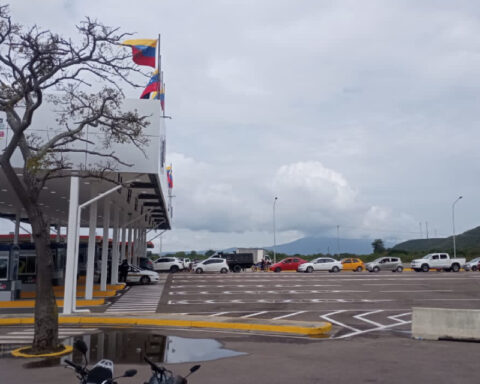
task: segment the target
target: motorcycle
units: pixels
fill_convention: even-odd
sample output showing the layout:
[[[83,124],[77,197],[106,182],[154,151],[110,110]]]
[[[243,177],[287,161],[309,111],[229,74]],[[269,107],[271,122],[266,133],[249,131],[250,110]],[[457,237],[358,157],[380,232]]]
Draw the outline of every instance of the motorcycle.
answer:
[[[174,376],[172,372],[163,367],[159,366],[155,363],[151,361],[148,357],[144,356],[144,360],[150,365],[152,371],[152,375],[148,382],[145,382],[145,384],[187,384],[187,378],[189,376],[200,368],[200,365],[195,365],[191,368],[189,373],[184,377],[178,375]]]
[[[127,370],[122,376],[113,377],[114,365],[112,361],[107,359],[103,359],[98,362],[90,369],[87,368],[88,364],[87,354],[88,348],[83,340],[76,340],[74,343],[74,348],[83,354],[84,362],[84,366],[72,362],[71,360],[65,359],[67,366],[74,369],[80,384],[116,384],[115,380],[124,377],[134,377],[138,371],[134,369]]]

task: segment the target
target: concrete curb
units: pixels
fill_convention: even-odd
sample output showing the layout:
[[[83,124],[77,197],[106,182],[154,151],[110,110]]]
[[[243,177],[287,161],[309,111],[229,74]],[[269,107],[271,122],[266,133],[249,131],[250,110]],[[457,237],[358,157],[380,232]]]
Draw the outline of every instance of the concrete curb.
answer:
[[[256,331],[314,336],[319,336],[327,334],[331,330],[332,324],[327,322],[308,322],[281,320],[244,319],[220,317],[214,319],[203,316],[182,316],[167,314],[159,314],[155,316],[138,317],[130,316],[115,316],[95,315],[93,314],[89,316],[59,316],[59,324],[66,325],[88,325],[111,326],[142,326],[165,327],[197,328],[214,329],[223,329],[249,331]],[[0,326],[25,325],[30,325],[34,323],[34,317],[18,317],[0,317]]]
[[[476,309],[429,308],[418,307],[412,307],[412,337],[419,339],[435,340],[444,339],[478,341],[480,340],[480,310]]]

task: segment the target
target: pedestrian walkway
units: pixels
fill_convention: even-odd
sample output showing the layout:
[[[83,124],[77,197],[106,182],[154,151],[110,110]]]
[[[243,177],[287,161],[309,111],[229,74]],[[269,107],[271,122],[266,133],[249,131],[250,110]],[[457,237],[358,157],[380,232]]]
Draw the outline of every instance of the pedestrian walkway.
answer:
[[[16,330],[0,335],[0,345],[6,344],[23,345],[31,344],[33,342],[34,332],[34,327],[27,327],[29,328],[21,329],[17,328]],[[98,332],[98,328],[85,328],[79,327],[75,328],[67,327],[59,327],[59,334],[58,336],[60,340],[75,336],[81,336],[86,334],[90,334]]]
[[[160,280],[157,284],[145,285],[139,285],[131,286],[126,293],[110,306],[106,309],[105,313],[126,313],[130,312],[155,313],[162,295],[165,283],[169,275],[160,275]]]

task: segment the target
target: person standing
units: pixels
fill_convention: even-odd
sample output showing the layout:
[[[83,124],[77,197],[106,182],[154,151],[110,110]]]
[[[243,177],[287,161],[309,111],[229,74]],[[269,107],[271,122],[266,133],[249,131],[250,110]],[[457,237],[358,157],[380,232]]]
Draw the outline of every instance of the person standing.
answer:
[[[129,269],[129,265],[127,259],[124,259],[120,266],[119,267],[120,276],[119,279],[120,282],[127,282],[127,277]]]

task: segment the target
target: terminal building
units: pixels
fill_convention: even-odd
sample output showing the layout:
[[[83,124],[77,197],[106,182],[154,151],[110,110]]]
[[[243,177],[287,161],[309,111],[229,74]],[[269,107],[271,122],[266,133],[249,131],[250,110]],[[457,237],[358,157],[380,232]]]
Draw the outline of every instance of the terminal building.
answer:
[[[107,280],[114,284],[118,282],[118,266],[124,258],[134,265],[138,265],[139,259],[145,255],[149,238],[153,238],[154,230],[171,230],[171,209],[169,199],[166,166],[166,128],[158,100],[125,100],[123,106],[125,110],[136,110],[141,116],[146,116],[150,124],[143,130],[147,141],[140,149],[130,143],[113,143],[107,152],[112,152],[126,164],[116,163],[107,174],[107,178],[89,177],[86,171],[103,159],[95,155],[75,152],[67,154],[75,175],[51,180],[46,183],[40,197],[40,205],[52,224],[51,234],[57,238],[52,243],[57,283],[65,285],[64,313],[75,311],[77,276],[85,273],[85,298],[91,298],[96,273],[100,275],[100,290],[106,290]],[[12,190],[0,167],[0,217],[15,222],[15,230],[10,243],[4,239],[0,243],[0,300],[12,300],[23,284],[33,283],[21,275],[25,268],[32,268],[35,256],[32,246],[26,246],[19,234],[22,223],[28,223],[29,219]],[[45,103],[36,113],[30,131],[44,140],[58,132],[54,105]],[[102,134],[90,128],[85,137],[86,141],[73,142],[72,148],[87,148],[92,152],[101,152]],[[4,150],[12,133],[5,123],[5,117],[0,114],[0,152]],[[12,164],[21,178],[24,165],[22,156],[17,152],[12,158]],[[20,255],[24,263],[19,277]],[[100,271],[95,268],[96,261],[101,260]],[[96,237],[101,232],[101,238]]]

